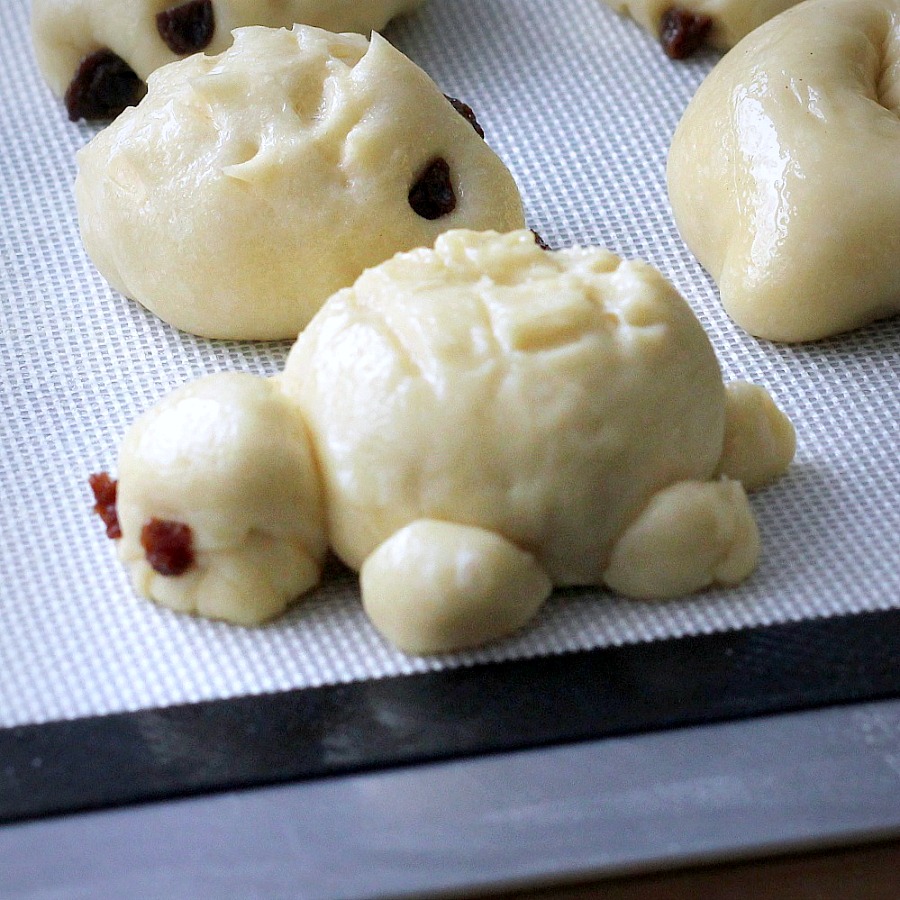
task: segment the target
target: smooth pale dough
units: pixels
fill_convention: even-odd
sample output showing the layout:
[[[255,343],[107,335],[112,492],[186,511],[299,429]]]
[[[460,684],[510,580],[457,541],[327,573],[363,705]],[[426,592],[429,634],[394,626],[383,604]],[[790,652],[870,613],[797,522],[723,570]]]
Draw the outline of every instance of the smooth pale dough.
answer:
[[[782,341],[816,340],[900,312],[900,0],[811,0],[764,25],[727,54],[701,86],[676,130],[668,160],[668,189],[676,221],[686,243],[719,284],[724,306],[738,324],[759,337]]]
[[[321,494],[305,426],[295,405],[288,403],[272,381],[242,373],[221,373],[187,385],[167,397],[129,428],[120,450],[117,510],[122,536],[117,549],[138,592],[176,610],[246,624],[258,623],[282,612],[289,602],[318,583],[326,547]],[[159,575],[148,563],[141,542],[142,527],[153,518],[190,526],[197,561],[187,572],[176,577]]]
[[[705,43],[720,49],[728,49],[756,28],[776,15],[796,4],[801,0],[674,0],[604,0],[612,9],[629,16],[653,35],[659,36],[661,24],[664,14],[673,9],[710,17],[713,23]]]
[[[157,14],[181,5],[177,0],[32,0],[32,35],[38,64],[52,90],[63,97],[83,58],[99,49],[108,49],[123,59],[145,82],[153,70],[180,57],[165,44],[156,23]],[[424,0],[212,0],[215,26],[211,42],[202,52],[216,55],[231,46],[233,29],[251,25],[280,27],[303,23],[335,32],[356,32],[367,34],[373,29],[379,30],[396,15],[416,9]]]
[[[266,618],[288,601],[269,585],[270,556],[237,536],[268,532],[256,513],[271,503],[280,541],[305,559],[319,561],[324,539],[360,575],[364,608],[384,635],[409,653],[437,653],[473,646],[511,633],[532,618],[555,585],[607,585],[637,599],[668,597],[747,578],[758,560],[759,537],[743,484],[758,487],[783,473],[794,453],[794,430],[762,389],[737,384],[725,388],[710,342],[686,303],[655,269],[596,249],[544,252],[526,230],[506,235],[453,231],[439,237],[434,247],[396,255],[330,299],[295,343],[283,373],[267,381],[247,375],[217,375],[184,389],[138,422],[124,444],[119,466],[122,544],[137,590],[162,603],[246,622]],[[174,577],[151,574],[139,557],[135,535],[152,515],[199,528],[201,547],[225,548],[203,558],[200,574]],[[213,567],[242,552],[239,597]],[[320,543],[313,538],[321,508],[324,525]],[[207,415],[194,408],[198,397],[211,404]],[[260,453],[250,430],[264,437]],[[290,427],[278,427],[277,409]]]
[[[299,24],[290,30],[255,27],[237,30],[233,46],[216,58],[198,54],[159,69],[150,78],[148,94],[138,106],[127,110],[79,152],[75,192],[82,237],[90,258],[115,289],[136,300],[178,328],[208,337],[242,339],[293,339],[332,292],[351,284],[362,271],[402,250],[431,245],[440,232],[456,227],[508,230],[524,226],[519,189],[505,166],[426,74],[380,36],[337,35]],[[432,220],[421,217],[409,204],[410,189],[437,158],[447,161],[457,202],[455,210]]]

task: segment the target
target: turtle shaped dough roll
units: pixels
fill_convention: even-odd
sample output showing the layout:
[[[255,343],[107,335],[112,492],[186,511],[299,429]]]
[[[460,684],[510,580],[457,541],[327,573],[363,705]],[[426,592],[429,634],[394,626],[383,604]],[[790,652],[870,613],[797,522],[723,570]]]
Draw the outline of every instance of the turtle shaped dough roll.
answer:
[[[801,0],[674,0],[604,0],[616,11],[628,15],[648,31],[658,37],[667,55],[674,59],[685,59],[706,46],[727,50],[753,30],[779,13],[797,4]]]
[[[445,96],[426,73],[376,33],[371,39],[298,25],[293,30],[252,27],[236,31],[233,45],[216,58],[198,54],[161,68],[151,75],[148,94],[137,107],[129,108],[79,152],[75,196],[83,243],[95,266],[117,291],[134,299],[177,328],[213,339],[293,339],[332,292],[351,284],[361,272],[403,250],[432,245],[439,233],[452,228],[512,230],[524,226],[521,198],[511,174],[486,143],[470,108]]]
[[[830,336],[900,312],[900,0],[810,0],[773,19],[746,38],[719,62],[694,96],[676,130],[668,159],[668,187],[673,213],[684,240],[718,284],[725,309],[739,325],[758,337],[779,341],[808,341]]]
[[[253,25],[281,27],[302,23],[332,31],[369,33],[372,29],[379,30],[393,17],[417,8],[424,0],[186,0],[32,0],[32,35],[38,65],[54,93],[64,100],[70,119],[104,120],[113,118],[125,108],[140,101],[148,76],[162,65],[199,51],[216,55],[229,47],[233,29]]]
[[[119,552],[138,591],[172,608],[249,623],[271,617],[316,582],[326,542],[347,565],[360,572],[362,603],[376,627],[402,650],[420,655],[457,650],[507,636],[531,620],[556,585],[605,585],[629,597],[653,599],[683,595],[715,584],[734,585],[749,575],[758,561],[759,535],[745,491],[767,484],[785,470],[794,452],[794,430],[763,389],[742,382],[725,387],[710,342],[686,303],[655,269],[596,249],[542,250],[527,230],[506,234],[453,231],[439,237],[434,247],[396,255],[332,297],[295,343],[282,374],[266,379],[246,374],[217,374],[181,388],[131,426],[120,452],[118,489]]]

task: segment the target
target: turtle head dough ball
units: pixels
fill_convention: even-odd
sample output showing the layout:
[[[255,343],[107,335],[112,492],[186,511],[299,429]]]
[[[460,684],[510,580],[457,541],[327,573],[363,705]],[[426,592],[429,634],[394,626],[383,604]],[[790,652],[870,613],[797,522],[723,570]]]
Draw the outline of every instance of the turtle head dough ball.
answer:
[[[173,609],[245,625],[257,624],[280,614],[297,597],[318,583],[326,547],[319,482],[305,426],[295,406],[287,401],[271,380],[243,373],[219,373],[181,387],[139,418],[126,433],[119,455],[119,475],[115,505],[119,531],[118,550],[137,592]]]
[[[523,225],[522,204],[513,178],[473,125],[468,107],[450,101],[426,74],[379,35],[335,34],[299,24],[291,30],[254,27],[236,30],[233,45],[218,56],[194,55],[160,68],[150,76],[147,96],[101,132],[79,154],[75,198],[86,252],[113,287],[178,328],[207,337],[239,339],[295,338],[329,295],[353,282],[362,272],[401,251],[432,244],[439,234],[451,228],[511,230]]]

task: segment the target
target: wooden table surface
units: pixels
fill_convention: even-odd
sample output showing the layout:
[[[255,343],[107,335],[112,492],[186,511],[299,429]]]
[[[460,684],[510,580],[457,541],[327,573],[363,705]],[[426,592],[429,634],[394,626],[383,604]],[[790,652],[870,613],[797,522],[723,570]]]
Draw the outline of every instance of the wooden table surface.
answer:
[[[612,879],[594,883],[501,894],[502,900],[586,900],[593,897],[602,900],[900,900],[900,840],[859,847],[697,868],[637,877]]]

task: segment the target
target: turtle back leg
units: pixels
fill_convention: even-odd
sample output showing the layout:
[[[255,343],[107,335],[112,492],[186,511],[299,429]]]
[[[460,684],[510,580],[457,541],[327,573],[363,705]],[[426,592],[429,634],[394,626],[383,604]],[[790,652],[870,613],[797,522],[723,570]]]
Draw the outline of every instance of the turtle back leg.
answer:
[[[739,481],[724,479],[718,481],[681,481],[656,493],[644,509],[619,538],[613,549],[603,580],[617,593],[637,599],[663,599],[685,595],[715,584],[735,585],[750,575],[757,563],[760,549],[759,533],[745,490]]]

